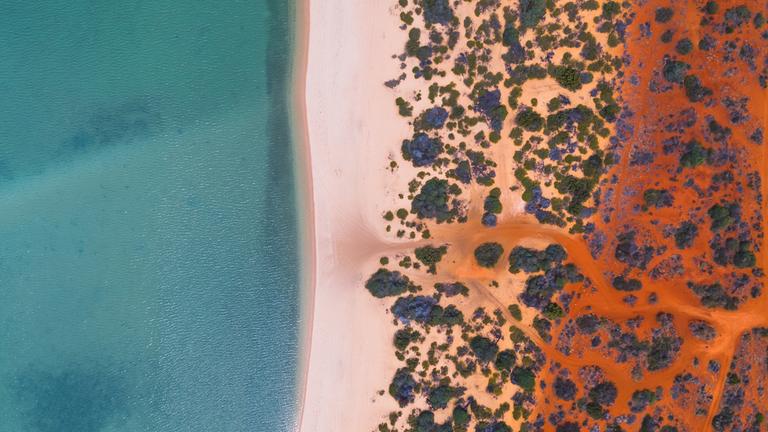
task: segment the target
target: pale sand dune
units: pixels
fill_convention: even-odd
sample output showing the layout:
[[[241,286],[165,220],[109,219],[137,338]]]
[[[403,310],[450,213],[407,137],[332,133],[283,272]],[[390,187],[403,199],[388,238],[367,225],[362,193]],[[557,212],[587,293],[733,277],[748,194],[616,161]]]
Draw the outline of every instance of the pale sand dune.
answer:
[[[384,313],[385,303],[372,297],[363,287],[366,278],[377,266],[380,255],[393,247],[384,237],[382,213],[395,202],[391,192],[410,177],[393,175],[387,170],[388,156],[398,152],[399,144],[409,130],[406,122],[396,114],[393,92],[382,83],[399,75],[398,62],[390,56],[402,50],[404,34],[396,30],[399,19],[389,10],[391,2],[377,1],[322,0],[310,2],[310,31],[306,98],[314,201],[316,269],[310,358],[301,428],[302,432],[372,431],[397,405],[389,395],[378,396],[377,391],[386,389],[397,365],[392,350],[393,327],[390,315]]]

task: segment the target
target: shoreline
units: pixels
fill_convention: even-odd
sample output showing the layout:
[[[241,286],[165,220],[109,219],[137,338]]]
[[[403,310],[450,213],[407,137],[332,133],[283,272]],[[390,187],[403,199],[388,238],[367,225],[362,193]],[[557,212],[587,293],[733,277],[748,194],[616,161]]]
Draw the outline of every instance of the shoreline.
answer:
[[[314,313],[314,301],[317,277],[314,199],[309,128],[307,117],[306,86],[308,70],[310,20],[309,9],[311,0],[297,0],[294,4],[294,41],[292,62],[291,93],[288,98],[292,116],[292,125],[294,160],[294,168],[296,183],[296,205],[299,235],[300,254],[299,285],[299,326],[298,365],[296,379],[296,411],[294,415],[293,430],[300,430],[306,401],[309,367],[312,348],[312,333]]]

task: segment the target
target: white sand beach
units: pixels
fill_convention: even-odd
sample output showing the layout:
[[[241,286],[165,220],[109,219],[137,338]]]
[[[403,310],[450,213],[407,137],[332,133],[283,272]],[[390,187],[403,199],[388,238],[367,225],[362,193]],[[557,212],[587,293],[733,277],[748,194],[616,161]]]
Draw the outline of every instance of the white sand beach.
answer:
[[[374,1],[356,2],[330,0],[310,3],[310,30],[306,96],[314,205],[315,259],[315,280],[308,373],[301,428],[302,432],[371,431],[398,405],[389,395],[377,393],[386,389],[397,365],[391,349],[394,328],[380,300],[373,298],[363,287],[365,279],[377,267],[380,254],[392,247],[383,236],[382,212],[394,204],[392,193],[407,176],[393,176],[387,168],[388,157],[399,151],[399,144],[409,131],[406,121],[397,115],[392,92],[383,83],[401,74],[396,60],[390,57],[403,49],[403,34],[391,31],[398,26],[398,17],[389,10],[391,3]]]

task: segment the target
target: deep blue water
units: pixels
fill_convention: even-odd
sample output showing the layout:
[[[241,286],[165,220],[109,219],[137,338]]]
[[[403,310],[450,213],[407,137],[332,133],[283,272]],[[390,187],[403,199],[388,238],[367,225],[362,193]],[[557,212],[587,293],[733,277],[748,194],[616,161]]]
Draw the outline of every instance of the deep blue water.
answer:
[[[294,18],[294,2],[285,0],[133,0],[4,0],[0,5],[0,431],[64,432],[131,431],[289,431],[295,424],[300,309],[298,224],[289,100]]]

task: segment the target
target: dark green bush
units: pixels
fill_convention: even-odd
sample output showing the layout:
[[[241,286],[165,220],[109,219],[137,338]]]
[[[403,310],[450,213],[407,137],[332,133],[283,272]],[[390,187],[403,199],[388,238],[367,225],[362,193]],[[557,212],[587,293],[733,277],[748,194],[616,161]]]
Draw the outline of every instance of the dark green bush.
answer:
[[[656,401],[656,393],[650,390],[646,389],[643,389],[634,391],[631,397],[630,404],[630,410],[634,413],[638,413],[644,411],[648,406]]]
[[[477,264],[483,267],[490,268],[494,267],[503,253],[503,247],[501,244],[493,242],[488,242],[482,244],[475,249],[474,254]]]
[[[422,186],[419,192],[414,198],[411,205],[411,212],[416,214],[419,218],[435,219],[438,223],[451,221],[458,215],[456,210],[449,207],[451,198],[451,194],[455,193],[448,181],[443,179],[431,178]]]
[[[680,348],[683,339],[669,336],[657,336],[652,338],[651,344],[647,353],[648,371],[655,371],[663,369],[669,366],[674,360]]]
[[[533,327],[537,332],[544,342],[550,342],[552,338],[550,332],[552,327],[552,323],[547,319],[538,317],[534,317],[532,324]]]
[[[441,385],[430,390],[427,397],[427,401],[429,405],[432,409],[439,409],[446,408],[450,400],[454,397],[455,393],[455,389],[447,385]]]
[[[515,123],[519,126],[526,130],[533,132],[541,130],[543,126],[544,122],[544,118],[537,112],[530,108],[526,108],[517,113],[515,119]]]
[[[586,334],[594,334],[599,329],[601,325],[601,321],[596,315],[592,314],[587,314],[579,316],[576,320],[576,323],[578,328],[581,333]]]
[[[444,308],[436,304],[431,310],[428,322],[430,325],[437,326],[449,326],[462,325],[464,321],[463,313],[453,305],[449,305]]]
[[[642,284],[640,280],[632,278],[628,279],[621,275],[613,278],[612,283],[614,288],[620,291],[636,291],[642,289]]]
[[[711,220],[710,230],[715,231],[722,229],[728,229],[731,224],[739,220],[740,216],[740,206],[736,203],[726,203],[722,204],[716,204],[710,207],[707,213]]]
[[[500,200],[500,192],[498,188],[494,188],[489,195],[484,201],[484,211],[495,214],[500,214],[503,208],[502,204]],[[495,191],[499,193],[494,193]]]
[[[545,0],[520,0],[518,10],[522,29],[530,28],[534,28],[544,16],[546,11],[546,4]]]
[[[558,398],[567,401],[575,400],[574,399],[577,392],[577,388],[574,382],[570,379],[561,377],[557,377],[553,383],[553,387],[555,394]]]
[[[465,427],[469,424],[471,418],[467,410],[463,407],[456,405],[453,410],[452,415],[454,425],[460,428]]]
[[[509,349],[499,352],[497,356],[494,363],[497,369],[504,371],[510,371],[515,364],[516,360],[516,355],[514,351]]]
[[[365,285],[374,297],[381,298],[399,295],[414,287],[408,277],[397,271],[390,271],[381,267],[369,278]]]
[[[544,307],[542,313],[547,319],[554,320],[564,317],[564,312],[562,308],[559,304],[555,303],[550,303]]]
[[[457,295],[468,296],[469,290],[467,286],[460,282],[454,282],[452,283],[436,283],[434,286],[437,292],[446,295],[446,297],[452,297]]]
[[[687,143],[684,151],[681,155],[679,161],[681,167],[688,168],[694,168],[710,160],[713,152],[710,148],[705,148],[696,140],[692,140]]]
[[[556,66],[550,68],[549,72],[556,82],[564,88],[572,91],[576,91],[582,87],[580,73],[578,70],[569,66],[562,65]]]
[[[684,221],[680,226],[676,228],[674,235],[676,247],[680,249],[685,249],[692,246],[693,242],[698,234],[698,230],[697,226],[693,223],[689,221]]]
[[[746,250],[740,250],[734,254],[733,263],[736,267],[741,268],[747,268],[754,267],[756,263],[756,258],[753,252]]]
[[[610,21],[621,12],[621,6],[618,2],[614,1],[609,1],[602,4],[602,13],[601,15],[605,20]]]
[[[399,407],[404,407],[413,401],[415,397],[415,391],[417,384],[410,372],[407,368],[398,369],[389,387],[389,394],[398,401]]]
[[[494,342],[487,338],[482,336],[475,336],[470,341],[470,348],[481,363],[487,363],[494,360],[499,350],[498,345]]]
[[[521,367],[515,367],[510,375],[510,379],[512,383],[520,386],[524,390],[528,392],[532,392],[535,387],[535,376],[534,372],[527,368]]]
[[[661,189],[648,189],[643,192],[644,205],[647,207],[664,208],[672,206],[674,201],[672,196],[667,190]]]
[[[725,19],[727,23],[730,27],[738,27],[746,23],[748,23],[752,15],[748,7],[744,5],[740,5],[733,8],[727,9],[725,13]]]
[[[683,83],[685,90],[686,95],[691,102],[698,102],[702,100],[707,97],[712,95],[711,89],[704,87],[698,77],[691,75],[687,75],[684,79]]]
[[[618,394],[618,390],[614,383],[607,380],[596,385],[590,390],[588,395],[591,400],[596,402],[602,406],[611,406],[615,401]]]
[[[406,349],[410,343],[418,340],[420,336],[421,336],[419,332],[409,328],[403,329],[398,329],[395,334],[394,339],[394,344],[397,350],[402,351]]]
[[[690,65],[684,62],[676,60],[667,60],[664,65],[662,69],[662,73],[665,79],[670,82],[679,84],[683,82],[687,73],[690,68]]]
[[[682,38],[684,39],[679,40],[676,45],[675,48],[676,52],[681,55],[685,55],[689,54],[692,50],[693,48],[693,44],[690,39],[686,38]]]
[[[673,8],[665,7],[661,7],[656,9],[655,14],[655,21],[662,23],[666,23],[666,22],[670,21],[674,14]]]
[[[428,267],[428,271],[435,274],[436,264],[440,262],[442,258],[447,252],[447,246],[434,247],[430,245],[415,249],[415,258]]]
[[[736,310],[738,306],[739,300],[735,297],[729,295],[718,281],[711,284],[700,284],[689,282],[688,286],[699,298],[702,305],[709,308],[721,307],[727,310]]]
[[[547,246],[544,250],[537,250],[519,246],[514,247],[509,255],[509,271],[512,273],[517,273],[522,270],[527,273],[531,273],[549,269],[554,264],[559,264],[567,258],[567,253],[561,245],[557,244],[552,244]]]

